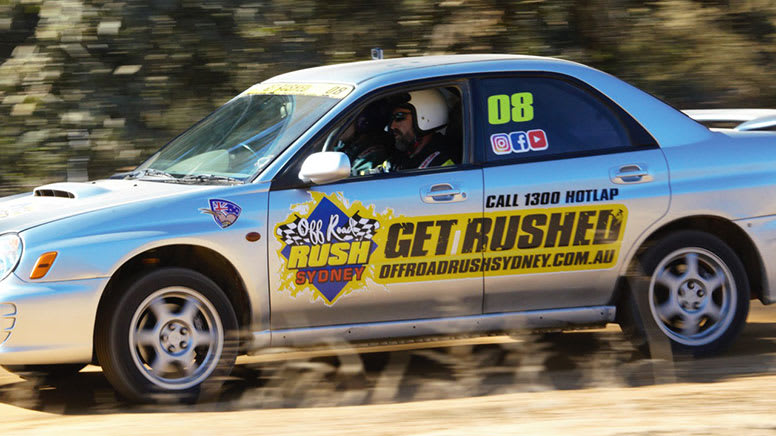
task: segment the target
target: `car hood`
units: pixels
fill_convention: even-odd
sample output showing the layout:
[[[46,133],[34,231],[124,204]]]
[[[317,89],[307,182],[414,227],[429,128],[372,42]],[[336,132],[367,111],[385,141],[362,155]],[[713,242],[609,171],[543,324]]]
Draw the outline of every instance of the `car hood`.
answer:
[[[218,187],[211,185],[187,185],[149,181],[131,180],[102,180],[93,182],[77,183],[55,183],[35,188],[33,192],[0,198],[0,233],[15,231],[20,232],[39,225],[72,216],[111,207],[194,191],[212,189]]]

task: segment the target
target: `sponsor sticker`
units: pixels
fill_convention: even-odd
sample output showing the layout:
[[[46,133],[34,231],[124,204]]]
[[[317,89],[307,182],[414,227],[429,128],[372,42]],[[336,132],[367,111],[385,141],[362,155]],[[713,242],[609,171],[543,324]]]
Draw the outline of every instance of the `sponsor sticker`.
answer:
[[[509,133],[509,139],[511,143],[511,151],[516,153],[520,153],[529,151],[528,143],[528,139],[526,133],[521,131],[516,132]]]
[[[227,200],[219,199],[210,199],[209,202],[210,209],[199,209],[202,213],[211,215],[216,223],[223,229],[227,228],[236,222],[241,212],[241,207],[234,203]]]
[[[282,288],[290,290],[293,296],[304,290],[312,291],[315,299],[319,297],[328,305],[335,303],[341,296],[355,289],[362,288],[366,279],[365,272],[369,268],[371,255],[380,247],[373,239],[381,227],[381,220],[387,220],[387,214],[381,217],[375,213],[373,206],[365,207],[359,202],[348,204],[342,196],[310,192],[313,201],[291,208],[298,211],[276,226],[275,234],[281,245],[278,255],[284,267]]]
[[[503,155],[513,153],[521,153],[531,151],[540,151],[547,150],[549,146],[548,138],[544,130],[540,129],[525,131],[517,131],[509,133],[497,133],[490,136],[492,151],[497,155]]]
[[[320,83],[275,83],[267,84],[261,83],[253,86],[243,93],[247,95],[293,95],[310,96],[327,97],[337,99],[341,99],[347,96],[353,90],[353,86],[340,84]]]
[[[528,138],[531,150],[537,151],[546,150],[549,146],[545,132],[541,129],[534,129],[536,130],[531,130],[526,133]]]
[[[502,155],[511,153],[512,147],[509,136],[503,133],[491,135],[490,139],[493,152],[498,155]]]
[[[326,305],[333,305],[339,298],[352,292],[380,289],[389,284],[420,281],[564,271],[606,269],[616,265],[627,219],[627,208],[620,204],[605,204],[520,210],[496,210],[480,213],[410,217],[394,216],[392,209],[377,213],[373,205],[364,205],[357,201],[350,203],[339,193],[329,195],[310,191],[312,200],[292,207],[293,214],[275,227],[279,258],[282,265],[280,289],[294,297],[310,291],[314,300],[322,299]]]

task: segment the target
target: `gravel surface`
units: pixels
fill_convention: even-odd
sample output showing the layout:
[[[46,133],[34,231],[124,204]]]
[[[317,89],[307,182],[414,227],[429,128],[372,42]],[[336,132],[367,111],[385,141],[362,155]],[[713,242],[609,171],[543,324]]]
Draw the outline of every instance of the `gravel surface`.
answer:
[[[532,434],[659,435],[748,435],[773,434],[776,428],[773,397],[776,390],[776,308],[754,304],[749,324],[734,347],[722,357],[692,361],[654,361],[641,358],[622,340],[617,328],[552,335],[447,340],[399,346],[387,344],[365,350],[339,349],[332,357],[331,352],[270,354],[242,359],[217,402],[192,406],[132,406],[118,399],[97,367],[88,367],[74,377],[54,383],[41,380],[25,381],[9,373],[0,373],[0,411],[2,434],[173,434],[376,435]]]

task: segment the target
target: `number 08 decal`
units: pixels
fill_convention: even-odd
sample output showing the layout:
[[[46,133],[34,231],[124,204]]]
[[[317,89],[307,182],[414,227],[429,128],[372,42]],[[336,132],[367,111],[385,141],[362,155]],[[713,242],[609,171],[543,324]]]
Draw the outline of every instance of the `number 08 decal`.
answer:
[[[490,96],[487,101],[488,107],[488,120],[491,125],[496,125],[505,124],[511,122],[524,122],[533,120],[534,116],[533,105],[533,95],[529,92],[519,92],[511,95],[503,94]]]

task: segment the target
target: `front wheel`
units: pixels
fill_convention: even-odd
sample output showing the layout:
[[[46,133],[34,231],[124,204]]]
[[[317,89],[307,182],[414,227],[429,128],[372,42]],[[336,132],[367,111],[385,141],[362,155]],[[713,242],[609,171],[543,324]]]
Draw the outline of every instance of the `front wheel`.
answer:
[[[179,268],[162,268],[142,277],[113,299],[100,319],[95,337],[97,357],[107,378],[120,393],[134,401],[195,401],[205,393],[217,391],[223,378],[229,374],[236,359],[238,326],[233,308],[222,290],[211,280],[195,271]]]
[[[734,251],[726,244],[715,236],[697,231],[679,231],[668,235],[646,250],[640,258],[641,269],[645,275],[644,280],[631,282],[644,284],[631,289],[632,293],[625,296],[619,310],[624,312],[620,318],[624,331],[637,333],[646,337],[650,328],[669,340],[674,351],[699,356],[715,354],[724,350],[736,337],[745,323],[748,312],[750,292],[748,280],[742,263]],[[639,311],[638,300],[647,307]],[[640,293],[646,293],[646,298],[638,299]]]

